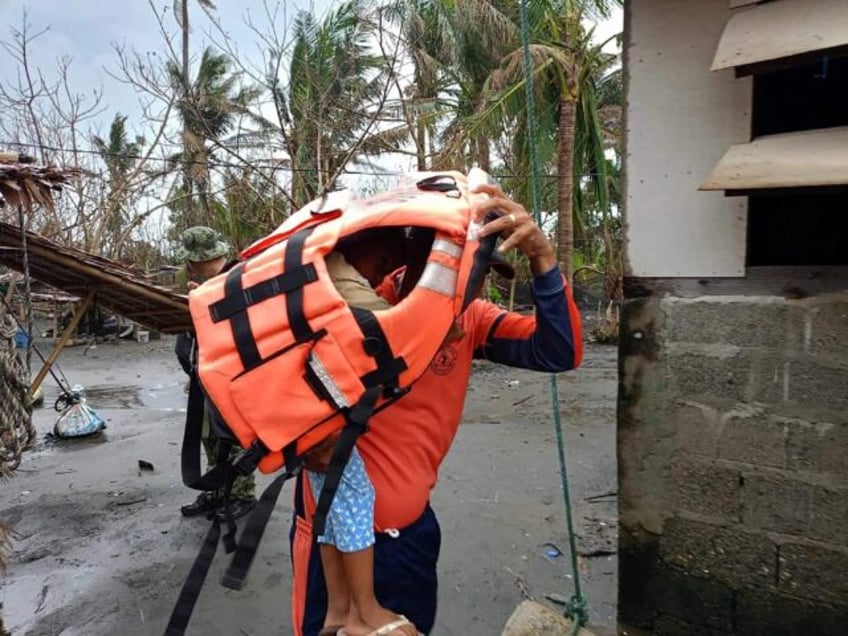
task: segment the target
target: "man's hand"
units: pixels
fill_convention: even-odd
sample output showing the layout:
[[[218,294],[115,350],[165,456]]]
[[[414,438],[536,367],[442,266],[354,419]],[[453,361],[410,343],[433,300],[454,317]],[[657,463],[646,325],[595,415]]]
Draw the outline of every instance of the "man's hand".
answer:
[[[493,211],[501,216],[484,225],[479,234],[479,238],[499,233],[504,239],[497,251],[503,253],[516,247],[529,258],[533,274],[540,274],[550,271],[557,263],[554,249],[539,227],[522,205],[508,198],[497,184],[480,184],[471,191],[474,193],[487,194],[488,198],[478,200],[475,207],[475,220],[482,221],[489,212]]]

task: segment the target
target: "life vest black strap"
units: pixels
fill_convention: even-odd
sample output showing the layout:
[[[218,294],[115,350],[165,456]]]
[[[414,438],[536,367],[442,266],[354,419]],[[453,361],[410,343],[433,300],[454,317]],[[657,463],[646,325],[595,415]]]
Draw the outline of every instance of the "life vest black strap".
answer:
[[[231,318],[237,314],[246,311],[248,307],[262,302],[275,296],[289,293],[296,289],[318,280],[317,270],[312,263],[296,267],[270,279],[244,289],[240,295],[228,295],[210,306],[210,312],[213,322],[217,323]]]
[[[222,489],[226,483],[227,475],[232,470],[226,459],[229,454],[231,446],[228,442],[222,441],[218,444],[219,460],[214,468],[205,474],[201,473],[201,460],[202,428],[206,405],[203,391],[196,374],[192,373],[190,377],[185,426],[181,451],[181,471],[183,483],[194,490],[211,491]],[[226,461],[220,461],[221,457]]]
[[[220,525],[218,521],[214,520],[205,538],[202,546],[193,564],[190,572],[181,590],[165,631],[165,636],[182,636],[187,628],[193,612],[197,599],[217,550],[220,536]]]
[[[299,467],[292,471],[287,471],[275,478],[262,494],[243,529],[238,546],[230,564],[221,581],[222,585],[230,589],[241,590],[243,586],[257,549],[271,516],[284,483],[291,478],[296,476],[300,469]]]
[[[469,276],[464,295],[462,307],[464,311],[476,297],[482,287],[483,281],[487,275],[490,261],[495,249],[498,237],[498,234],[492,234],[481,239],[477,248],[474,254],[472,267]],[[485,224],[501,216],[496,212],[489,212],[484,219]]]
[[[302,260],[305,241],[314,228],[309,227],[295,233],[287,242],[284,258],[284,272],[278,276],[244,289],[242,277],[245,266],[244,261],[231,268],[227,273],[224,286],[225,297],[210,306],[210,313],[214,323],[229,319],[235,344],[244,369],[250,369],[260,365],[262,359],[252,332],[247,308],[276,295],[285,294],[288,319],[295,341],[304,342],[313,338],[313,332],[304,313],[303,302],[303,286],[318,279],[314,264],[303,264]]]
[[[304,313],[303,298],[303,286],[292,289],[286,296],[287,316],[295,341],[302,342],[312,339],[313,331]],[[314,228],[310,227],[301,230],[289,238],[285,251],[284,266],[284,271],[294,271],[302,266],[304,243]]]
[[[401,357],[395,357],[381,326],[374,313],[366,309],[351,306],[350,308],[364,336],[363,345],[366,354],[374,358],[378,368],[360,378],[366,388],[370,388],[379,385],[388,388],[396,387],[398,383],[398,377],[407,367],[405,360]]]
[[[253,336],[247,312],[237,312],[229,319],[235,344],[244,368],[249,368],[261,363],[261,357],[255,340]],[[225,297],[243,297],[244,290],[243,286],[242,275],[244,268],[244,263],[240,263],[228,272],[225,281]]]
[[[445,174],[438,174],[419,180],[416,184],[419,189],[427,191],[433,191],[445,193],[459,190],[458,184],[453,176]]]
[[[358,437],[366,431],[368,421],[383,390],[383,386],[375,386],[367,389],[358,402],[345,415],[346,422],[334,447],[330,462],[318,500],[313,519],[313,532],[316,537],[324,534],[327,516],[341,480],[343,472],[349,460]]]

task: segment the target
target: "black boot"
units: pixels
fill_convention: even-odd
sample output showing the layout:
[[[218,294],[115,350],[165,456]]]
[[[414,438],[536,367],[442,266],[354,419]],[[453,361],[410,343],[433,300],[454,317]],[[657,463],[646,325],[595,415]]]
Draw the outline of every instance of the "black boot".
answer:
[[[221,499],[213,492],[203,492],[197,497],[195,501],[180,508],[182,516],[191,517],[204,515],[219,508],[222,504]]]
[[[257,500],[253,497],[245,499],[232,499],[229,506],[231,517],[234,520],[239,518],[247,514],[255,507]],[[214,514],[219,521],[226,521],[226,510],[221,504]]]

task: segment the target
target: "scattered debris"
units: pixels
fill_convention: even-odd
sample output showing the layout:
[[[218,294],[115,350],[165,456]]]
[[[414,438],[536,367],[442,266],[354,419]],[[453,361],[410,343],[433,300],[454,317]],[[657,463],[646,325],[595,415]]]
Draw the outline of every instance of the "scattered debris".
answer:
[[[140,497],[135,499],[123,500],[114,502],[114,505],[119,506],[126,506],[141,503],[147,500],[147,497]]]
[[[552,562],[553,560],[563,556],[562,550],[555,544],[551,542],[545,542],[538,547],[543,548],[547,548],[545,552],[545,558]]]
[[[567,601],[566,597],[560,594],[554,593],[546,593],[544,596],[545,599],[550,601],[556,604],[564,606],[567,605]]]
[[[534,397],[536,397],[532,394],[512,403],[513,406],[517,406],[522,404],[530,400]]]
[[[578,536],[578,555],[589,558],[593,557],[617,554],[617,523],[613,520],[605,520],[590,518],[586,518],[589,523],[585,528],[585,531]]]
[[[534,599],[530,592],[529,587],[524,576],[518,574],[508,567],[503,568],[515,578],[514,582],[519,591],[524,599],[530,600]]]
[[[604,499],[612,497],[616,497],[618,495],[618,491],[610,491],[608,492],[584,498],[586,502],[595,502]]]

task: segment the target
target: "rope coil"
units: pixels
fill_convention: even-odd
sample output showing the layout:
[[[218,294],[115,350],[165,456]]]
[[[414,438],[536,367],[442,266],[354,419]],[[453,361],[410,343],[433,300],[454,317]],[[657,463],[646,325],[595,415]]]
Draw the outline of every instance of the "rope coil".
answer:
[[[0,411],[0,476],[7,476],[19,466],[23,452],[35,442],[37,433],[32,423],[32,405],[28,396],[29,382],[29,374],[23,362],[13,350],[1,350],[0,355],[0,404],[4,405]]]

